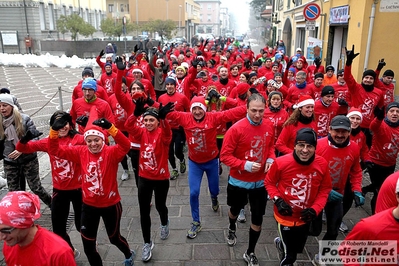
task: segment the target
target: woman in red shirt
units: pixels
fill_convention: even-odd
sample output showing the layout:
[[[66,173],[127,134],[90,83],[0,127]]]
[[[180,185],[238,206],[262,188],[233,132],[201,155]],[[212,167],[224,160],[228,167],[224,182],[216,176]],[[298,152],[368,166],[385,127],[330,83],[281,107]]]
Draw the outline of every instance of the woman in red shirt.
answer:
[[[170,175],[168,167],[168,162],[169,148],[172,137],[172,133],[171,128],[167,120],[165,120],[166,114],[171,111],[172,104],[167,104],[159,110],[151,107],[147,109],[144,108],[144,102],[141,98],[136,101],[136,108],[133,114],[126,120],[125,126],[130,134],[136,136],[140,141],[139,171],[138,192],[138,196],[140,212],[140,219],[142,232],[144,243],[142,250],[142,261],[146,262],[150,260],[152,256],[152,251],[154,244],[151,238],[151,219],[150,215],[151,201],[153,193],[155,197],[155,204],[161,220],[161,226],[160,239],[165,240],[169,235],[169,230],[168,209],[166,205],[166,201],[169,188],[169,181]],[[142,115],[145,128],[139,127],[136,120]]]
[[[49,154],[80,164],[82,167],[82,183],[83,199],[80,231],[85,253],[91,266],[102,266],[102,260],[96,248],[96,242],[97,234],[100,218],[103,220],[110,242],[118,248],[125,256],[124,266],[130,266],[134,265],[133,259],[135,255],[134,251],[130,249],[129,245],[126,240],[120,233],[120,223],[122,212],[121,198],[118,189],[117,178],[118,164],[128,152],[130,148],[130,142],[128,138],[110,122],[103,118],[95,120],[98,116],[95,107],[92,107],[90,114],[89,120],[85,129],[84,138],[87,145],[77,145],[73,146],[59,145],[59,135],[61,130],[68,122],[65,118],[60,118],[55,121],[50,129],[49,138]],[[105,145],[105,137],[103,129],[107,131],[115,140],[117,144],[111,146]]]

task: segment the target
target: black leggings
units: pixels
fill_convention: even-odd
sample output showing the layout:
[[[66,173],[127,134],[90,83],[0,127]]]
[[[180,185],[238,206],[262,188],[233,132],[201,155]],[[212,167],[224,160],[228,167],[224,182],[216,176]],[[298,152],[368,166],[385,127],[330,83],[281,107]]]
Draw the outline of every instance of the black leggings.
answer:
[[[354,198],[354,194],[353,194],[351,185],[349,177],[348,176],[347,181],[345,187],[343,198],[343,218],[352,206]]]
[[[100,216],[104,223],[110,242],[114,245],[124,254],[126,259],[131,257],[131,252],[128,244],[125,238],[120,233],[120,223],[122,212],[122,206],[120,202],[116,204],[105,208],[101,208],[90,206],[84,203],[82,205],[81,234],[84,250],[89,262],[93,266],[103,266],[102,260],[96,248],[96,239],[100,220]]]
[[[280,236],[281,242],[280,246],[284,251],[284,255],[279,265],[293,265],[297,258],[297,253],[302,253],[307,240],[309,229],[309,223],[303,224],[305,225],[295,226],[291,227],[282,225],[278,223],[278,232]]]
[[[67,220],[69,215],[70,207],[71,202],[74,210],[74,219],[76,230],[80,230],[81,215],[82,203],[82,189],[66,190],[60,190],[53,187],[53,193],[51,205],[51,218],[52,222],[53,232],[61,237],[68,243],[70,247],[74,250],[74,248],[72,244],[69,236],[67,233]]]
[[[168,209],[166,206],[166,201],[169,188],[169,179],[161,180],[151,180],[146,178],[140,177],[139,179],[138,196],[140,212],[140,219],[143,238],[145,243],[150,243],[151,239],[151,222],[150,211],[151,207],[150,205],[152,196],[154,191],[155,205],[160,217],[161,225],[167,225],[168,221]]]
[[[172,139],[170,143],[169,150],[169,161],[172,168],[172,169],[176,169],[176,164],[175,155],[180,161],[184,161],[183,147],[186,140],[185,134],[183,129],[172,129]]]

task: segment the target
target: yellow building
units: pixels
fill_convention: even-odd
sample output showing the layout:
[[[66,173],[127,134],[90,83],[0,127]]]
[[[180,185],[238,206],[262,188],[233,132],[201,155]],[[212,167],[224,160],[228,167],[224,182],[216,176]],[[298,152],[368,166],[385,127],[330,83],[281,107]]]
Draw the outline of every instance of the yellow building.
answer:
[[[273,4],[273,24],[276,28],[276,39],[285,41],[287,53],[290,55],[294,54],[297,47],[301,48],[305,56],[311,62],[313,58],[313,47],[320,45],[323,65],[332,65],[337,69],[343,68],[345,60],[345,47],[351,49],[355,44],[355,51],[361,54],[353,61],[352,71],[356,80],[360,81],[364,69],[375,69],[379,59],[384,58],[387,64],[386,69],[391,69],[399,76],[399,67],[396,62],[398,57],[398,51],[396,47],[399,40],[399,29],[398,25],[399,13],[399,7],[396,0],[321,0],[316,1],[298,0],[275,0]],[[306,21],[304,14],[304,8],[310,3],[317,5],[320,9],[320,16],[315,20],[313,25]]]

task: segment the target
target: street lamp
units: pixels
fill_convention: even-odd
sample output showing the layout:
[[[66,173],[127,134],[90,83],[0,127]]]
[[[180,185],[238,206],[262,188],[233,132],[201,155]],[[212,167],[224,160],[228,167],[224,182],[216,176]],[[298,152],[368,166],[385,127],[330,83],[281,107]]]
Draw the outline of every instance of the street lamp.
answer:
[[[181,34],[181,13],[182,5],[179,5],[179,37]]]
[[[168,1],[170,0],[166,0],[166,18],[168,21]]]

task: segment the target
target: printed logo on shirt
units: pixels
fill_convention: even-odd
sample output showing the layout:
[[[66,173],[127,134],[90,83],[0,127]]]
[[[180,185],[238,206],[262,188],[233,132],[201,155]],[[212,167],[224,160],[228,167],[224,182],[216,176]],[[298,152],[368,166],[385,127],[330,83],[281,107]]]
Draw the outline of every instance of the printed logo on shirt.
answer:
[[[189,138],[189,145],[191,145],[195,151],[202,152],[204,152],[206,148],[206,141],[205,134],[203,129],[193,129],[192,132],[192,136],[193,137]]]
[[[399,138],[398,134],[392,134],[391,139],[392,140],[388,143],[384,144],[383,148],[384,152],[385,154],[386,152],[387,157],[394,159],[397,157],[398,152],[398,148]]]
[[[90,162],[87,166],[87,174],[85,174],[84,178],[84,182],[88,184],[88,190],[90,194],[89,197],[98,196],[103,196],[103,189],[101,177],[102,173],[101,174],[100,162],[102,161],[102,157],[96,162]]]
[[[373,114],[374,108],[376,106],[375,104],[375,100],[369,97],[365,99],[363,104],[360,107],[361,112],[363,117],[365,117],[369,119],[371,119],[371,115]]]
[[[251,141],[250,145],[251,149],[250,150],[245,152],[245,159],[249,161],[258,162],[256,163],[261,163],[263,158],[263,151],[264,141],[262,136],[254,136],[254,137]]]
[[[140,168],[144,170],[148,170],[152,171],[156,169],[158,166],[154,151],[154,146],[151,144],[144,144],[144,149],[141,153],[141,158],[142,160],[140,164]]]
[[[115,116],[117,121],[125,121],[127,117],[126,116],[126,111],[121,107],[119,103],[117,103],[115,107],[116,107],[115,112]]]
[[[74,170],[73,169],[72,164],[70,161],[55,157],[55,159],[53,163],[53,168],[57,175],[55,175],[55,179],[58,181],[62,181],[66,179],[70,179],[72,178],[74,174]],[[59,178],[60,180],[57,179]]]
[[[292,179],[291,186],[286,187],[285,192],[285,194],[291,195],[290,203],[292,203],[289,205],[294,206],[303,209],[308,198],[308,188],[312,186],[310,186],[312,178],[312,174],[305,175],[303,174],[298,174]]]
[[[339,179],[341,178],[345,163],[343,160],[343,158],[337,157],[332,157],[329,162],[330,175],[333,186],[339,183]]]
[[[112,79],[106,79],[105,82],[105,87],[108,94],[112,94],[113,92],[112,83]]]

